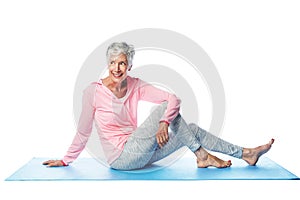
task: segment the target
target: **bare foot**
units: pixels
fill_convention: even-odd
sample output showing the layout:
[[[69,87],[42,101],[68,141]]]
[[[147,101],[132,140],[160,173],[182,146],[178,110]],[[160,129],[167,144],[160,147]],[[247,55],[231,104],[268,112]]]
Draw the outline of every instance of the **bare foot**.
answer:
[[[256,165],[257,162],[260,156],[266,153],[270,150],[271,147],[274,142],[274,139],[271,139],[270,142],[264,145],[259,146],[255,148],[244,148],[243,151],[242,159],[246,161],[249,165]]]
[[[210,154],[205,150],[201,147],[200,149],[195,152],[195,154],[197,157],[197,166],[200,168],[206,168],[210,166],[216,167],[219,168],[223,168],[230,167],[232,163],[231,163],[230,159],[229,161],[225,161],[215,156]]]
[[[197,164],[198,168],[206,168],[210,166],[212,166],[218,168],[223,168],[230,167],[232,164],[230,160],[229,161],[225,161],[213,155],[209,154],[208,155],[206,160],[202,160],[198,158],[197,159]]]

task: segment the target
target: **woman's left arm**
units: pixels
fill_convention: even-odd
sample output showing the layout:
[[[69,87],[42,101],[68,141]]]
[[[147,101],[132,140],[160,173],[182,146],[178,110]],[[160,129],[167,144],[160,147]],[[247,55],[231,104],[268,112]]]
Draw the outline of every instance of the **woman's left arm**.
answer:
[[[168,142],[169,138],[168,131],[168,127],[169,125],[178,114],[179,113],[180,105],[181,101],[180,100],[176,95],[160,89],[152,85],[142,81],[140,81],[139,88],[140,99],[154,103],[160,104],[167,101],[168,102],[167,106],[166,111],[162,117],[161,117],[159,126],[158,130],[156,134],[156,138],[159,146],[161,148]]]

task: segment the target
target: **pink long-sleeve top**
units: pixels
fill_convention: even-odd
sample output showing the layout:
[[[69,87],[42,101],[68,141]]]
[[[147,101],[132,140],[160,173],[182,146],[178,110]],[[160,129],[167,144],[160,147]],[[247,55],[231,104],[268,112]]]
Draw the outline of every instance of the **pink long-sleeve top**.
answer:
[[[176,117],[179,112],[180,106],[180,99],[173,94],[157,88],[137,78],[127,76],[127,92],[125,96],[121,98],[117,98],[101,81],[93,83],[86,88],[83,93],[81,116],[78,123],[77,132],[72,143],[63,159],[64,164],[69,164],[77,158],[84,148],[92,131],[93,123],[95,124],[107,161],[110,165],[121,154],[127,139],[137,127],[137,117],[138,101],[142,100],[154,103],[160,104],[166,101],[168,102],[167,108],[160,121],[165,121],[169,123]]]

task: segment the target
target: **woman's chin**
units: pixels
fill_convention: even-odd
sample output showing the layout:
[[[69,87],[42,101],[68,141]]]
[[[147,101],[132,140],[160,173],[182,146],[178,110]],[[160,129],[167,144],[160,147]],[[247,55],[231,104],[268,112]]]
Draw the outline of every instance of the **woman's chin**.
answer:
[[[124,76],[118,77],[112,76],[112,78],[113,82],[118,83],[120,83],[126,79],[126,76],[122,75]]]

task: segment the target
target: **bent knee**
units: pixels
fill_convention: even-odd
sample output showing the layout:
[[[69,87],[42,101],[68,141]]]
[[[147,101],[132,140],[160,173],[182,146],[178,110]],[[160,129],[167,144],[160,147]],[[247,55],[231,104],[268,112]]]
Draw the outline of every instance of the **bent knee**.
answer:
[[[197,124],[193,123],[189,123],[188,125],[191,130],[195,130],[199,128],[199,126]]]

